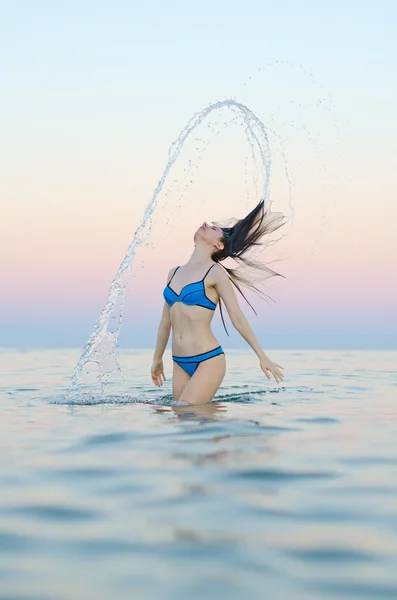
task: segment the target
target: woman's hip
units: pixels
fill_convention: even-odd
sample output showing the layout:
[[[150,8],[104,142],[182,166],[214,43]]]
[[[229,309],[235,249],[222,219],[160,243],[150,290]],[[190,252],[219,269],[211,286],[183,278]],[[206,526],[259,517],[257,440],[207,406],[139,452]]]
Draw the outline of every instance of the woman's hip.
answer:
[[[172,355],[173,361],[187,373],[191,376],[195,373],[199,365],[204,362],[211,359],[221,355],[225,355],[224,351],[220,345],[210,350],[200,353],[192,355]]]

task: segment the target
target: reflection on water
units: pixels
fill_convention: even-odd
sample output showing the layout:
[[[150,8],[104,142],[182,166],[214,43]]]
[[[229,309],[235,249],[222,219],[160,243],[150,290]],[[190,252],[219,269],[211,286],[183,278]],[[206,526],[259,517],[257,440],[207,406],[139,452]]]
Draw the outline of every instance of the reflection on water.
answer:
[[[315,600],[326,598],[397,598],[397,445],[395,353],[280,352],[276,360],[285,365],[288,376],[280,388],[264,379],[251,352],[229,352],[227,377],[214,403],[197,406],[171,406],[169,380],[161,391],[149,388],[150,351],[141,351],[140,371],[128,372],[129,352],[124,353],[126,379],[134,382],[122,395],[110,390],[102,400],[97,395],[70,406],[59,403],[76,355],[72,351],[1,354],[0,426],[0,598],[30,600],[163,598],[167,599],[232,598]]]
[[[181,420],[190,420],[197,421],[201,424],[203,424],[215,421],[219,418],[224,417],[228,407],[218,403],[213,402],[207,405],[187,406],[172,406],[171,411]]]

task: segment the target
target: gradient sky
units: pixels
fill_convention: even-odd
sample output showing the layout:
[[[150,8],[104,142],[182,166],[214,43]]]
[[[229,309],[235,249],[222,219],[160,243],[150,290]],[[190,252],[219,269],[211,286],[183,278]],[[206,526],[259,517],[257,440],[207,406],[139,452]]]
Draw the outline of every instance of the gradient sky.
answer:
[[[0,346],[33,347],[82,347],[106,299],[109,287],[167,161],[167,150],[192,115],[214,101],[234,96],[258,112],[264,121],[277,112],[295,176],[298,217],[287,247],[290,258],[280,269],[288,278],[271,285],[276,304],[262,310],[259,320],[244,310],[265,348],[397,348],[397,184],[397,74],[396,3],[318,2],[217,1],[185,2],[70,1],[66,3],[16,0],[2,5],[0,24],[0,168],[1,174],[0,267]],[[290,113],[301,101],[308,105],[322,95],[332,98],[333,111],[306,108],[304,114],[320,144],[329,175],[323,180],[314,174],[311,149],[289,134]],[[148,302],[141,296],[143,331],[134,339],[133,346],[152,347],[163,298],[157,293],[170,266],[162,254],[161,267],[147,270],[147,290],[157,294]],[[227,195],[222,195],[222,180],[215,163],[204,184],[228,215]],[[326,181],[329,204],[324,230],[319,231],[318,183]],[[226,342],[217,319],[214,327],[225,347],[247,347],[235,333]],[[132,343],[128,327],[120,336],[124,346]],[[330,144],[338,127],[339,145]],[[317,239],[316,254],[309,255]],[[274,210],[279,209],[273,190]]]

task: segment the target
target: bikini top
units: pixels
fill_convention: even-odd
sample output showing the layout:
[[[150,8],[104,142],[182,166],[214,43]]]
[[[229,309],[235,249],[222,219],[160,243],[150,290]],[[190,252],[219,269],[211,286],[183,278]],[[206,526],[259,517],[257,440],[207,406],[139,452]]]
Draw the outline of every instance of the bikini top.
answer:
[[[165,300],[170,307],[176,302],[181,302],[186,305],[193,306],[200,306],[212,310],[216,310],[216,304],[213,302],[206,296],[204,280],[208,273],[214,265],[212,265],[202,279],[196,282],[191,283],[184,286],[178,295],[170,286],[172,280],[179,267],[176,268],[169,282],[165,288],[163,294]]]

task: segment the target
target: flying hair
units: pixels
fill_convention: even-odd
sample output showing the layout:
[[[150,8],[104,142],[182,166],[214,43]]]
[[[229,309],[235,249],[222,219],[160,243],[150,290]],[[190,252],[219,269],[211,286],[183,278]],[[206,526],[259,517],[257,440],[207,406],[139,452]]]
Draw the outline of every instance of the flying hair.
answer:
[[[251,255],[254,248],[258,246],[264,247],[274,242],[269,241],[268,236],[284,225],[287,221],[286,217],[280,213],[272,212],[269,207],[265,207],[263,198],[252,211],[244,219],[231,219],[235,223],[230,226],[223,226],[219,223],[214,223],[224,231],[221,240],[225,247],[213,253],[211,257],[213,261],[220,263],[227,258],[232,258],[237,262],[238,268],[234,269],[221,265],[227,272],[230,280],[252,309],[256,315],[257,314],[253,306],[247,299],[240,286],[250,289],[262,296],[270,297],[256,286],[246,273],[247,269],[265,279],[275,276],[285,277],[272,269],[263,262],[254,259]],[[222,303],[220,298],[219,304],[222,321],[227,335],[229,335],[225,323],[222,310]]]

